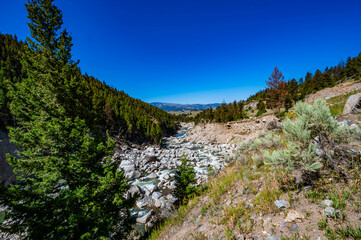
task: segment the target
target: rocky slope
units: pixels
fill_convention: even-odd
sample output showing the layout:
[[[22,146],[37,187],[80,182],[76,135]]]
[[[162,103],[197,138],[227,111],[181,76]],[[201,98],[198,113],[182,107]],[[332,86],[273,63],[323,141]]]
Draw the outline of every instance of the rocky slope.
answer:
[[[232,157],[228,158],[230,166],[224,168],[219,175],[211,176],[206,184],[208,190],[199,196],[191,199],[187,205],[182,206],[159,228],[153,231],[151,239],[265,239],[269,240],[288,239],[361,239],[361,170],[358,168],[361,154],[360,141],[353,142],[351,151],[355,153],[354,167],[342,165],[343,176],[336,173],[326,168],[320,172],[321,176],[312,183],[308,182],[299,182],[301,176],[294,172],[292,176],[283,171],[276,171],[268,165],[264,165],[263,150],[276,148],[273,142],[266,144],[259,140],[266,130],[283,127],[273,115],[269,115],[256,119],[236,123],[199,125],[193,128],[189,135],[190,140],[210,144],[230,143],[238,146]],[[349,83],[343,88],[339,86],[329,91],[338,96],[342,95],[353,100],[347,101],[345,108],[354,109],[339,117],[339,125],[348,125],[355,129],[361,127],[360,114],[361,98],[358,94],[351,97],[345,95],[358,89],[358,83]],[[247,148],[239,147],[248,140]],[[278,144],[285,144],[282,139]],[[318,151],[320,158],[323,152]],[[252,140],[257,137],[256,141]]]
[[[311,103],[309,102],[314,102],[316,99],[321,98],[328,99],[337,96],[343,95],[353,91],[361,89],[361,81],[355,81],[357,82],[350,81],[348,81],[331,88],[326,88],[317,92],[306,97],[305,101]]]
[[[225,124],[210,124],[194,126],[193,123],[183,123],[177,135],[163,139],[164,144],[162,147],[154,146],[150,146],[142,147],[134,145],[123,145],[119,147],[113,158],[121,161],[119,168],[124,170],[126,175],[131,181],[131,189],[129,190],[128,197],[136,195],[140,195],[132,212],[135,217],[140,229],[152,227],[156,223],[159,218],[169,217],[173,208],[173,204],[177,199],[172,195],[172,191],[175,187],[175,180],[174,180],[176,168],[180,165],[182,156],[187,157],[190,161],[196,172],[197,186],[206,183],[210,172],[219,171],[229,165],[227,157],[233,155],[240,142],[251,138],[273,126],[276,126],[278,121],[272,114],[258,119]]]

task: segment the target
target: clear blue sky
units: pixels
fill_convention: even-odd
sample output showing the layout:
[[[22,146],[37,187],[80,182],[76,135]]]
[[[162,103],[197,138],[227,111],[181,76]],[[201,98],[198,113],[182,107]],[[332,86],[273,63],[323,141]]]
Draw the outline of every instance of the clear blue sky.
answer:
[[[287,79],[304,77],[307,71],[313,72],[317,69],[335,65],[349,56],[356,56],[361,50],[361,0],[312,0],[290,0],[284,1],[272,0],[128,0],[56,0],[55,4],[64,12],[64,25],[72,34],[74,46],[73,51],[74,59],[79,60],[82,71],[94,76],[112,86],[124,91],[130,95],[148,102],[157,101],[183,103],[206,103],[239,100],[244,99],[265,87],[265,82],[275,66],[281,70]],[[14,34],[23,40],[29,35],[27,14],[24,6],[25,0],[0,0],[0,32]]]

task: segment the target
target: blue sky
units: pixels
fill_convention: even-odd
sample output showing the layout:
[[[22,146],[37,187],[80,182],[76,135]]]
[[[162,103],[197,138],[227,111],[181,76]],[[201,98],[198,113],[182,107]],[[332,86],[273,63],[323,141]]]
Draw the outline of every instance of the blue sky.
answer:
[[[342,60],[355,56],[361,52],[361,0],[325,1],[291,0],[285,1],[271,0],[134,0],[56,0],[55,4],[64,12],[64,26],[72,34],[74,46],[72,51],[75,61],[79,59],[82,72],[94,76],[119,90],[123,90],[131,96],[149,102],[157,101],[181,103],[206,103],[239,100],[244,99],[265,87],[265,82],[275,66],[281,70],[287,79],[304,77],[307,71],[313,72],[318,69],[336,65]],[[23,40],[30,35],[27,25],[27,14],[24,6],[25,0],[0,0],[0,32],[14,34]]]

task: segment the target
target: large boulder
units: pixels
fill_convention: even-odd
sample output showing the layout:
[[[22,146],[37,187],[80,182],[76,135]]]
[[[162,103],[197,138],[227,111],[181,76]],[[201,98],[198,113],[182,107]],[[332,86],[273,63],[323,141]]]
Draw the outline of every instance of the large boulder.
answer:
[[[351,113],[354,114],[361,113],[361,93],[360,93],[353,95],[349,97],[344,107],[343,114],[347,114]]]
[[[153,210],[150,210],[148,213],[143,216],[136,219],[136,222],[142,224],[146,224],[150,219],[153,213]]]

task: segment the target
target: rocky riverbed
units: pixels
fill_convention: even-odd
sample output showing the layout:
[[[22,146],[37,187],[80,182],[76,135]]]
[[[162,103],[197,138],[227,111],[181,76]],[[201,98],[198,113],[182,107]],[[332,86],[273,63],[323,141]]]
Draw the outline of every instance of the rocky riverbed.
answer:
[[[131,187],[127,194],[127,198],[139,194],[136,204],[136,208],[132,209],[132,214],[136,219],[137,223],[146,228],[152,227],[158,218],[167,217],[170,213],[176,200],[172,193],[175,186],[175,176],[176,168],[181,165],[181,160],[182,156],[187,157],[194,168],[196,172],[197,185],[204,183],[207,179],[209,172],[221,170],[228,164],[225,157],[231,155],[236,148],[236,144],[208,144],[203,141],[197,142],[190,133],[193,128],[194,124],[182,124],[180,129],[175,136],[164,138],[162,147],[154,146],[141,147],[122,145],[112,158],[122,160],[119,168],[124,170],[126,175],[131,181]]]

